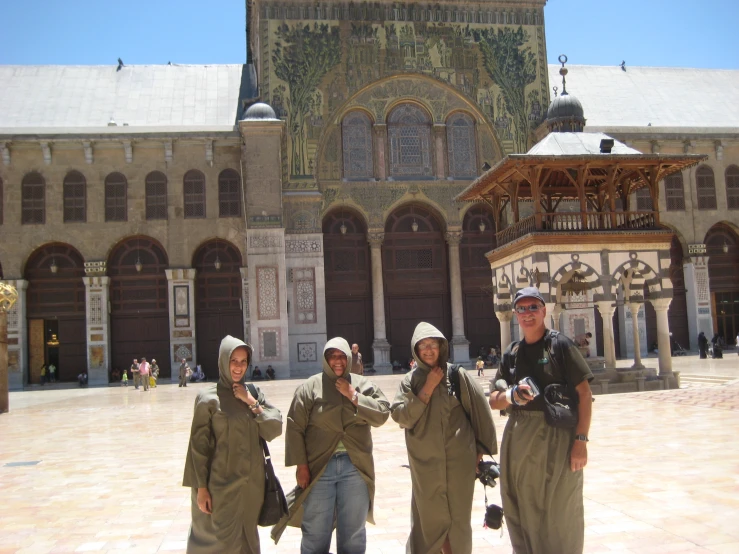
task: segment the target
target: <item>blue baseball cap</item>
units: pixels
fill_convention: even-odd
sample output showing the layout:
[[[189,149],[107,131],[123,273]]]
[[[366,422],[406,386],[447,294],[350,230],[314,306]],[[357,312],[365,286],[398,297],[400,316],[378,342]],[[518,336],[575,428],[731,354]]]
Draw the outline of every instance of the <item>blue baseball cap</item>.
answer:
[[[526,298],[534,298],[540,301],[545,305],[545,301],[538,289],[535,287],[526,287],[517,291],[514,297],[513,305],[514,309],[519,300]]]

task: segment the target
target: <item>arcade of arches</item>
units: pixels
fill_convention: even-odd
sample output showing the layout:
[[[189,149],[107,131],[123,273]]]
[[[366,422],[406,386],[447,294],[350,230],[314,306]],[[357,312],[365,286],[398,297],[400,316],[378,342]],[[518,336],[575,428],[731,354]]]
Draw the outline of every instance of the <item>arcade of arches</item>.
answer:
[[[25,312],[23,348],[11,353],[10,361],[26,366],[25,384],[39,383],[41,366],[55,364],[61,381],[73,381],[81,370],[98,371],[106,381],[114,369],[129,368],[132,358],[157,358],[163,377],[175,376],[179,358],[201,363],[209,380],[217,377],[217,347],[224,334],[249,337],[249,291],[247,266],[240,249],[228,240],[213,238],[194,248],[190,269],[171,268],[166,249],[154,239],[143,235],[128,237],[111,246],[106,262],[87,262],[73,244],[47,243],[27,255],[22,280],[11,281],[23,294],[24,307],[9,314],[9,320],[22,324],[19,314]],[[316,287],[295,277],[295,291],[311,289],[313,296],[308,304],[296,297],[291,315],[296,320],[300,314],[321,314],[314,304],[325,302],[325,336],[343,336],[359,345],[366,363],[389,367],[395,360],[406,366],[410,357],[410,338],[417,322],[430,321],[449,338],[455,360],[465,360],[492,346],[501,346],[502,329],[495,314],[490,289],[490,267],[484,254],[494,248],[496,221],[487,205],[471,204],[456,231],[450,230],[444,218],[431,205],[407,202],[390,211],[381,230],[368,228],[364,214],[349,205],[330,210],[322,219],[322,259],[325,297],[316,296]],[[669,274],[674,290],[667,317],[673,338],[680,346],[695,348],[701,317],[710,314],[706,330],[720,334],[729,346],[739,330],[739,237],[733,225],[718,223],[705,236],[705,252],[686,252],[684,242],[675,234],[671,245]],[[648,347],[657,342],[656,313],[647,301],[642,318]],[[616,310],[613,324],[616,354],[621,358],[632,355],[624,347],[622,313]],[[692,308],[688,292],[706,282],[705,310]],[[595,354],[603,355],[601,313],[594,311]],[[265,358],[269,354],[260,342],[256,354]]]

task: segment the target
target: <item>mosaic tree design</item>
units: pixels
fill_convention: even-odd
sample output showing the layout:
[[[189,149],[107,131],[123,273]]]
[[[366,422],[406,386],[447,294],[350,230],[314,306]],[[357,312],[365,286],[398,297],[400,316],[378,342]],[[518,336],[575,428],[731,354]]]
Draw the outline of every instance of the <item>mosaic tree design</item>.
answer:
[[[497,29],[474,30],[473,33],[483,55],[483,64],[493,82],[500,87],[506,110],[513,118],[516,129],[514,137],[517,152],[525,152],[528,148],[530,126],[525,88],[536,80],[537,72],[536,56],[529,47],[523,47],[529,40],[528,34],[520,27],[516,30],[506,27]]]
[[[291,141],[291,174],[296,175],[309,174],[305,119],[320,106],[320,96],[317,89],[323,78],[341,59],[341,46],[338,26],[314,23],[312,27],[308,25],[298,25],[290,26],[283,24],[278,27],[276,34],[277,41],[273,51],[272,60],[276,76],[287,84],[288,91],[287,106],[287,123]]]

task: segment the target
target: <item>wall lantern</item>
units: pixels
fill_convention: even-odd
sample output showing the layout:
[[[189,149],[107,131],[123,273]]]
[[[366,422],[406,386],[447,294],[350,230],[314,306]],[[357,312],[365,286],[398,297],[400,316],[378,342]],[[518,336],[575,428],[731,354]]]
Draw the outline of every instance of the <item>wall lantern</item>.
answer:
[[[481,221],[479,225],[479,228],[480,232],[484,232],[486,229],[486,225],[484,221]]]
[[[56,274],[58,271],[58,267],[55,261],[55,257],[54,259],[53,257],[51,263],[49,267],[50,271],[52,274]]]
[[[414,219],[411,225],[411,228],[414,233],[418,231],[418,224],[415,219]]]

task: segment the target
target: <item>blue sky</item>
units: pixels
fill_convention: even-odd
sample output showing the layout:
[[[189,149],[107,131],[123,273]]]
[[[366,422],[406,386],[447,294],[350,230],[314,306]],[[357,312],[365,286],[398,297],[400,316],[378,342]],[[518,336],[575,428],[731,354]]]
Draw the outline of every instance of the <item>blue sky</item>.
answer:
[[[242,63],[245,59],[245,0],[130,0],[120,3],[103,0],[28,0],[13,2],[6,0],[0,12],[0,64],[115,64],[119,56],[127,64],[206,63]],[[571,64],[616,65],[625,60],[628,65],[697,67],[739,69],[739,0],[549,0],[545,11],[548,59],[553,64],[559,54],[566,53]]]

